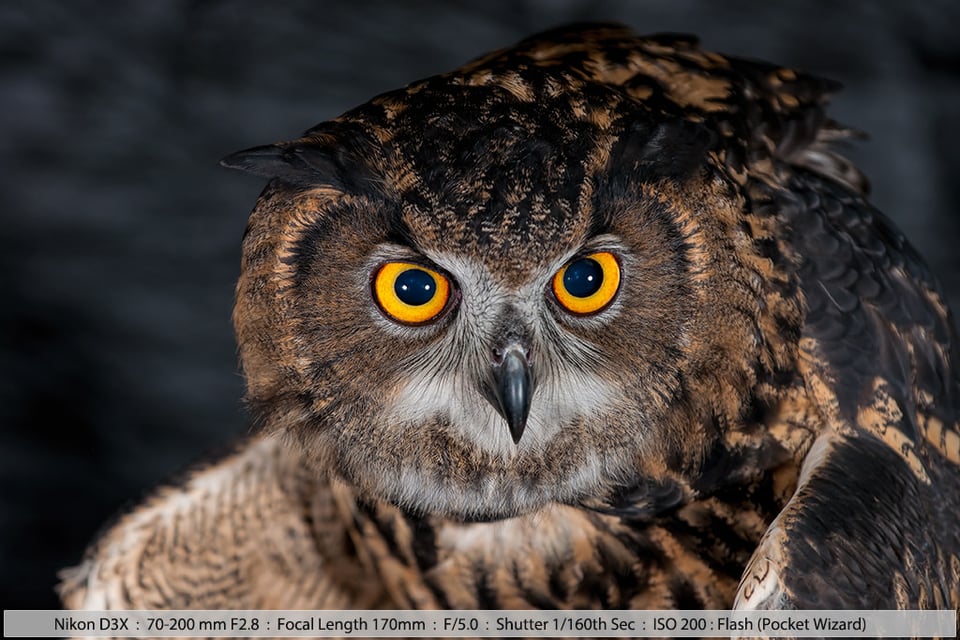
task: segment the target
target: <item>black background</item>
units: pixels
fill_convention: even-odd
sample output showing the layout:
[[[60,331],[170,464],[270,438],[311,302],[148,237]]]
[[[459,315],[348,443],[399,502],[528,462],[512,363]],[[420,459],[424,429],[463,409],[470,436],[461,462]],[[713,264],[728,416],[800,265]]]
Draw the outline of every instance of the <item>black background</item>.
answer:
[[[5,0],[0,5],[0,374],[0,604],[5,608],[53,608],[56,569],[79,561],[84,547],[105,520],[165,478],[247,430],[230,319],[241,232],[263,182],[218,168],[219,157],[238,149],[288,138],[379,93],[452,67],[539,30],[572,21],[617,19],[641,31],[696,32],[710,49],[796,66],[842,81],[847,88],[832,103],[834,118],[869,132],[872,138],[850,152],[874,182],[874,201],[898,222],[931,263],[953,301],[960,300],[960,226],[958,222],[960,150],[960,2],[773,2],[546,0],[493,3],[440,0],[432,2],[262,2],[251,0],[124,2]]]

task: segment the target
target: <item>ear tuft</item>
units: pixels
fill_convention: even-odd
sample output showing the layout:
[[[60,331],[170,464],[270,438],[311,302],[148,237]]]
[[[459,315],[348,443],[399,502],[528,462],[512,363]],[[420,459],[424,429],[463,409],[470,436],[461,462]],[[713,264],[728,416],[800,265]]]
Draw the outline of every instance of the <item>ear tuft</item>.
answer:
[[[283,149],[275,145],[264,145],[236,152],[221,159],[219,164],[226,168],[245,172],[264,177],[274,177],[284,170],[286,162],[282,157]]]
[[[636,171],[645,178],[669,178],[682,179],[692,174],[704,162],[707,152],[716,142],[715,135],[704,126],[684,119],[677,119],[657,124],[651,129],[641,125],[634,126],[621,139],[619,152],[613,155],[619,166]]]
[[[326,184],[339,188],[342,183],[336,161],[326,149],[313,147],[276,144],[254,147],[231,154],[220,160],[220,165],[226,168],[240,171],[267,178],[278,178],[292,183],[309,185]]]

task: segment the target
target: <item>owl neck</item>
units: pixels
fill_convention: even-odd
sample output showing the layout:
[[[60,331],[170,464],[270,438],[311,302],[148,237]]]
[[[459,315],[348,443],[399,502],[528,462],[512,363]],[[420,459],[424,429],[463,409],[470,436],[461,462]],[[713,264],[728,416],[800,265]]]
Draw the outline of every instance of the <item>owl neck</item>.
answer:
[[[814,435],[810,430],[812,407],[801,386],[795,386],[752,414],[752,419],[722,432],[716,424],[704,454],[690,461],[676,460],[661,473],[610,491],[606,496],[576,505],[551,504],[522,516],[488,522],[464,522],[429,514],[414,515],[382,500],[365,500],[344,480],[330,479],[329,491],[336,502],[339,524],[355,555],[351,560],[369,579],[380,583],[393,606],[423,608],[675,608],[731,608],[739,579],[764,532],[795,491],[800,464]]]
[[[393,606],[420,608],[712,608],[731,608],[740,576],[765,530],[782,507],[796,481],[796,466],[790,462],[758,474],[747,484],[728,484],[706,495],[686,499],[667,483],[651,483],[645,494],[649,508],[616,514],[566,505],[549,505],[533,513],[499,521],[466,523],[433,516],[416,516],[385,502],[361,500],[346,484],[335,480],[332,485],[342,525],[355,550],[357,566],[382,585]]]

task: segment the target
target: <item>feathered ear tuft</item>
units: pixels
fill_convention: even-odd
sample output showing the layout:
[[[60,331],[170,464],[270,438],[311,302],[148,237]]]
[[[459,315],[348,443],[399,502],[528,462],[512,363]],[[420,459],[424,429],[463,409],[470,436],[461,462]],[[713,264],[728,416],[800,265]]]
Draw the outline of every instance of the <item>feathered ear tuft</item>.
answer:
[[[286,170],[286,162],[282,157],[283,149],[275,145],[264,145],[236,152],[221,159],[219,163],[222,167],[241,171],[264,177],[274,177]]]
[[[615,164],[616,170],[631,172],[645,179],[668,178],[683,179],[692,174],[705,160],[707,152],[716,142],[716,137],[711,131],[702,125],[681,119],[676,119],[650,127],[640,123],[633,125],[621,138],[611,156],[611,163]]]
[[[324,148],[289,144],[276,144],[254,147],[231,154],[220,160],[221,166],[268,178],[278,178],[295,184],[310,185],[324,184],[337,188],[343,188],[342,174],[339,169],[337,160],[330,151]]]

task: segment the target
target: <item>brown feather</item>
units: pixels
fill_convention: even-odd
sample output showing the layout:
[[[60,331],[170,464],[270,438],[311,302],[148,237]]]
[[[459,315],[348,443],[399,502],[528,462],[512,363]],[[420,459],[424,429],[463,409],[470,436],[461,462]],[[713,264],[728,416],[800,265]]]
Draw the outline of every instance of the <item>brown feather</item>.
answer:
[[[431,608],[960,607],[960,384],[957,335],[936,283],[901,235],[865,201],[866,179],[833,145],[854,134],[826,118],[825,105],[836,84],[794,70],[705,52],[690,36],[636,36],[620,25],[585,25],[539,34],[452,71],[375,98],[291,142],[240,152],[224,161],[229,166],[273,177],[249,219],[234,317],[251,407],[263,432],[230,455],[155,495],[109,528],[61,585],[64,602],[70,607]],[[421,327],[394,322],[374,304],[371,282],[382,263],[410,261],[450,279],[453,293],[444,313]],[[535,386],[526,432],[516,445],[483,389],[502,340],[522,342]],[[555,272],[597,251],[615,254],[623,278],[609,305],[589,316],[568,315],[549,291]]]

